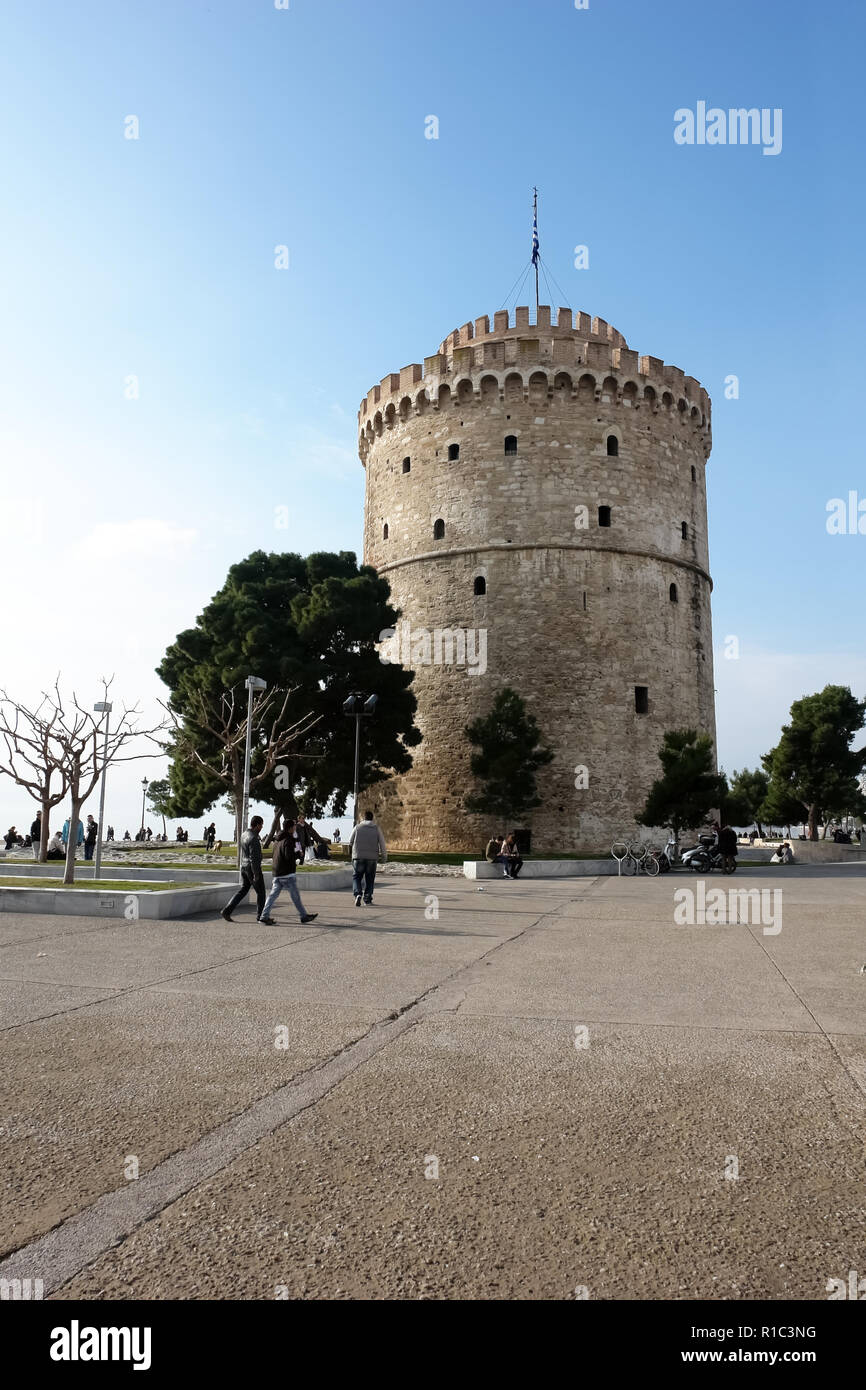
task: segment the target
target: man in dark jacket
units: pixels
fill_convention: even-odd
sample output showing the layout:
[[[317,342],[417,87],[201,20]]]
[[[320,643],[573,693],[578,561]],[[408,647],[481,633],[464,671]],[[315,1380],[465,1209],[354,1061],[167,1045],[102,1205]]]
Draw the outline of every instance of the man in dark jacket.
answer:
[[[42,812],[41,810],[36,813],[36,818],[30,828],[31,844],[34,859],[38,861],[40,853],[41,841]]]
[[[98,824],[91,815],[88,815],[87,820],[84,845],[86,860],[92,860],[99,830]]]
[[[266,897],[266,893],[262,870],[262,848],[259,836],[263,823],[262,817],[256,816],[251,819],[248,830],[243,834],[241,842],[241,884],[236,892],[221,912],[221,916],[227,921],[232,921],[232,912],[247,895],[252,887],[255,891],[257,903],[257,918],[261,917]]]
[[[287,890],[298,913],[302,924],[306,924],[314,920],[319,914],[306,912],[299,894],[296,877],[297,859],[295,844],[295,819],[285,818],[283,824],[283,830],[274,837],[272,866],[273,872],[271,891],[258,919],[262,924],[274,925],[270,912],[277,898],[283,889]]]

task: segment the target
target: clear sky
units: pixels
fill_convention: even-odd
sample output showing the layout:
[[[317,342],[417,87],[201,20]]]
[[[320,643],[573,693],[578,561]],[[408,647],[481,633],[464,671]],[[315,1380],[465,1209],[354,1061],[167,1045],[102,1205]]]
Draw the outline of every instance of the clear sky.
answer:
[[[708,472],[720,763],[729,770],[756,761],[774,743],[792,700],[833,680],[866,691],[864,536],[827,534],[827,501],[866,489],[862,442],[863,231],[862,70],[866,21],[860,0],[656,0],[483,0],[289,0],[148,0],[148,4],[6,0],[0,13],[0,116],[3,138],[0,376],[0,686],[30,697],[59,670],[85,700],[100,698],[96,678],[115,673],[115,695],[152,713],[161,688],[153,670],[175,633],[192,623],[233,562],[255,549],[360,549],[363,471],[356,455],[356,412],[361,396],[386,373],[428,355],[454,326],[500,307],[529,255],[531,186],[539,185],[541,253],[572,306],[615,324],[632,347],[684,367],[714,398],[714,446]],[[707,107],[782,108],[782,148],[676,144],[674,111]],[[112,773],[106,820],[135,831],[140,777],[164,775],[158,759]],[[30,823],[33,805],[0,780],[0,823]],[[589,246],[589,269],[574,268],[574,246]],[[739,399],[725,400],[725,377],[738,376]],[[278,245],[289,247],[289,269],[274,268]],[[739,660],[723,657],[729,635],[739,638]],[[439,118],[438,140],[424,138],[429,115]]]

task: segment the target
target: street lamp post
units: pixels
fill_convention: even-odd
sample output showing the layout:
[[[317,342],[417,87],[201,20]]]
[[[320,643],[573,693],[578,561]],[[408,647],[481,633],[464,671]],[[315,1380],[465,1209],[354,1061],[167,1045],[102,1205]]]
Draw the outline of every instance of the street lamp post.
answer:
[[[142,785],[143,789],[142,800],[141,831],[144,832],[145,828],[145,800],[148,783],[148,780],[145,776],[142,780]]]
[[[363,717],[370,717],[374,714],[379,697],[374,693],[366,697],[360,692],[352,692],[343,705],[344,714],[355,719],[354,787],[353,823],[357,826],[358,820],[359,780],[360,766],[360,722]]]
[[[94,712],[105,714],[105,730],[100,795],[94,876],[95,881],[100,879],[102,852],[102,841],[104,833],[104,811],[107,773],[107,761],[110,715],[113,705],[109,702],[97,702],[94,706]]]
[[[242,852],[241,841],[243,832],[247,819],[250,789],[252,714],[254,691],[264,691],[267,687],[267,681],[251,675],[246,678],[245,685],[248,691],[248,703],[242,804],[239,809],[237,857],[237,862],[239,882],[241,878],[241,862]]]

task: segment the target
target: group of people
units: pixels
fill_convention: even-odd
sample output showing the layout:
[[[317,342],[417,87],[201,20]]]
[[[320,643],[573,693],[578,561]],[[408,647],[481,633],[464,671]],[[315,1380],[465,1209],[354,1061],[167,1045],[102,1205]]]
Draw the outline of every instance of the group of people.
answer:
[[[318,913],[309,913],[304,906],[297,883],[297,869],[305,862],[328,857],[328,844],[302,814],[297,817],[285,817],[273,840],[272,865],[272,883],[269,893],[264,883],[262,835],[263,817],[254,816],[241,838],[241,883],[220,914],[227,923],[233,921],[233,912],[252,890],[256,897],[256,921],[265,925],[275,925],[271,912],[281,893],[287,891],[303,925],[317,919]],[[355,906],[372,905],[376,871],[379,860],[387,862],[387,849],[383,835],[371,811],[367,811],[362,822],[355,826],[349,844],[353,868],[353,890]]]
[[[13,825],[4,837],[7,850],[14,847],[30,848],[34,859],[38,860],[40,851],[42,832],[42,812],[38,811],[26,837],[19,836]],[[85,823],[78,821],[76,839],[76,849],[83,845],[85,860],[92,860],[98,837],[98,824],[92,815],[88,815]],[[71,818],[67,818],[61,830],[57,831],[49,839],[47,849],[47,859],[65,859],[70,835]]]
[[[504,877],[517,878],[524,862],[520,854],[515,831],[504,835],[494,834],[488,842],[485,851],[485,858],[488,862],[501,865]]]

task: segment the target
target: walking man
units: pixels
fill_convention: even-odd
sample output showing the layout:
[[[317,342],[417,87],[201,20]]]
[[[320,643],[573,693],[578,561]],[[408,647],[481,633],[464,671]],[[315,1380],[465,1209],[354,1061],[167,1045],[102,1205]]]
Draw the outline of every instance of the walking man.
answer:
[[[282,890],[287,889],[303,925],[316,920],[317,913],[307,913],[302,902],[297,884],[296,870],[298,860],[295,837],[295,820],[287,817],[283,822],[283,830],[274,837],[272,866],[273,872],[271,889],[264,906],[258,918],[261,923],[268,925],[275,924],[269,913]]]
[[[33,823],[30,830],[32,851],[34,860],[38,861],[40,853],[41,839],[42,812],[39,810]]]
[[[260,835],[264,820],[259,816],[253,816],[248,829],[242,836],[241,845],[241,884],[230,900],[221,911],[221,916],[228,922],[232,921],[232,912],[248,894],[251,888],[255,890],[257,905],[257,920],[261,917],[266,897],[266,893],[262,870],[262,851]]]
[[[354,827],[349,844],[353,865],[353,890],[356,906],[360,906],[362,901],[367,905],[372,905],[374,884],[378,858],[381,854],[383,865],[387,860],[387,849],[381,829],[374,820],[372,811],[366,811],[364,821]]]

